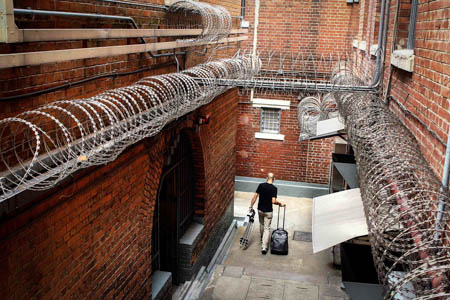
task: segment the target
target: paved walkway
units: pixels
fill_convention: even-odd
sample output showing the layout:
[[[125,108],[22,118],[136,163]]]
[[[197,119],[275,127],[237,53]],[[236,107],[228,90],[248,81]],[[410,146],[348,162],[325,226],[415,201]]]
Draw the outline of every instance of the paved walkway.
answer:
[[[286,219],[286,228],[289,233],[289,255],[285,256],[271,255],[270,251],[266,256],[261,254],[259,235],[259,222],[256,218],[250,241],[249,247],[245,250],[239,249],[239,239],[244,231],[244,227],[239,228],[225,263],[217,267],[210,281],[203,294],[202,299],[235,300],[275,299],[284,300],[298,299],[307,300],[344,300],[350,298],[340,289],[341,283],[340,271],[333,268],[331,250],[326,250],[316,254],[312,254],[312,246],[311,242],[294,241],[292,238],[294,231],[300,231],[311,232],[311,212],[312,200],[305,198],[279,197],[280,201],[287,204]],[[253,193],[235,192],[235,217],[245,216]],[[275,207],[272,228],[276,228],[277,212],[277,207]]]

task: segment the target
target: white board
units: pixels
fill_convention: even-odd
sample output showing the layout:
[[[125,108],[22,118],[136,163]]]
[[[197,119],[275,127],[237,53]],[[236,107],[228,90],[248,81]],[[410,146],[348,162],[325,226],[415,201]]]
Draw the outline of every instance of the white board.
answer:
[[[356,237],[367,235],[368,231],[365,215],[359,188],[357,188],[313,198],[312,223],[312,232],[313,254],[321,251],[340,243]]]
[[[323,135],[341,131],[341,130],[345,129],[345,125],[341,122],[339,118],[332,118],[330,119],[323,120],[317,122],[317,135]]]

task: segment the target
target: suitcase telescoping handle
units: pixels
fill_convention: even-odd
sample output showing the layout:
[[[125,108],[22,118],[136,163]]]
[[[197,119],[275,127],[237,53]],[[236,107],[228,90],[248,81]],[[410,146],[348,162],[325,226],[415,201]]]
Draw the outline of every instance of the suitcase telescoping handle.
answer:
[[[279,228],[279,224],[280,210],[280,204],[278,207],[278,215],[277,224],[277,228]],[[284,210],[283,221],[283,230],[285,225],[285,220],[286,206],[284,206]]]

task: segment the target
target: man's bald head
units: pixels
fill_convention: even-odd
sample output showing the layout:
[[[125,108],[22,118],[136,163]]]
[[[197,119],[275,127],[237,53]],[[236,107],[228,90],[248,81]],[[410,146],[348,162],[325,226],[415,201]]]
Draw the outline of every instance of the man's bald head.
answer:
[[[273,173],[268,173],[267,176],[267,182],[269,183],[273,183],[275,179],[275,177]]]

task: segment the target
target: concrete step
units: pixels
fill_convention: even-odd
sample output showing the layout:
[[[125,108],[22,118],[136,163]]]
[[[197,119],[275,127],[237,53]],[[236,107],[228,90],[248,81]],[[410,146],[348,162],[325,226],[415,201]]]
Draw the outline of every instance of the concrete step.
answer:
[[[190,283],[188,287],[184,287],[178,291],[174,294],[173,299],[193,300],[200,299],[202,293],[204,289],[207,285],[211,276],[215,269],[218,264],[222,264],[225,260],[232,245],[234,241],[236,233],[236,221],[233,221],[228,231],[210,263],[207,267],[202,266],[199,271],[195,276]]]
[[[192,281],[186,281],[181,288],[176,291],[172,296],[172,299],[175,300],[181,300],[185,299],[185,296],[186,294],[189,290],[192,283]]]
[[[195,296],[195,295],[200,293],[196,291],[201,287],[202,284],[201,281],[202,276],[205,272],[206,269],[203,265],[196,275],[195,279],[194,279],[192,284],[186,294],[184,299],[188,300],[192,299],[196,299]]]

